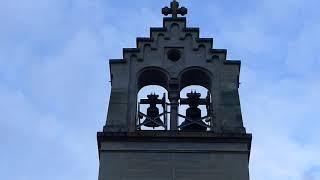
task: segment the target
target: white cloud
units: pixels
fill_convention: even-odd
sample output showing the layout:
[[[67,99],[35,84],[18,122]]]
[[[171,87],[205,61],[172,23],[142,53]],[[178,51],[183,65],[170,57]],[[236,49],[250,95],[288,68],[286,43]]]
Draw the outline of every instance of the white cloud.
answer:
[[[260,79],[257,73],[252,70],[244,69],[242,78],[246,79],[246,83],[242,85],[241,92],[242,106],[245,123],[249,131],[253,133],[253,142],[251,158],[251,175],[253,179],[281,179],[300,180],[305,170],[312,166],[319,165],[320,161],[320,154],[318,150],[320,148],[320,144],[317,139],[317,135],[319,130],[319,124],[314,116],[317,108],[317,103],[320,99],[320,95],[316,93],[320,90],[319,81],[310,80],[306,82],[292,79],[271,81],[264,79]]]

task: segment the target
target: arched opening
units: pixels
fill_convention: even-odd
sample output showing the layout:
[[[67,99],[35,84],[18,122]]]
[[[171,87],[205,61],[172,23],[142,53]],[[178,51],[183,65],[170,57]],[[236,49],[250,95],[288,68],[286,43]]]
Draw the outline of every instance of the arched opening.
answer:
[[[210,73],[205,69],[197,67],[193,67],[185,70],[180,74],[180,95],[178,117],[178,126],[179,130],[184,131],[208,131],[213,129],[212,124],[213,114],[211,93],[212,77]]]
[[[136,130],[168,130],[168,115],[167,111],[168,107],[168,92],[166,89],[168,86],[168,73],[164,70],[160,68],[154,67],[149,67],[144,69],[139,73],[138,78],[138,83],[137,102],[136,125]]]
[[[168,128],[168,121],[170,117],[169,113],[168,112],[169,107],[168,92],[165,88],[158,85],[149,85],[140,89],[137,95],[137,113],[136,122],[137,130],[167,130]]]

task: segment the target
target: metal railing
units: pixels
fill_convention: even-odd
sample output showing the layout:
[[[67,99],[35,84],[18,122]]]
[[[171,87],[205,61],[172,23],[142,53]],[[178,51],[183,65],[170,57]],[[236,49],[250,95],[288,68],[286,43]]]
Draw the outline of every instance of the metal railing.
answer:
[[[195,119],[189,118],[183,115],[179,114],[178,113],[178,117],[184,118],[186,121],[186,123],[184,124],[179,125],[178,127],[180,130],[187,126],[191,125],[192,124],[197,124],[203,127],[204,127],[211,129],[215,127],[212,126],[211,119],[212,121],[212,116],[208,115],[203,117],[199,119]],[[206,120],[205,121],[205,122],[202,121]]]
[[[168,106],[171,106],[172,104],[166,102],[165,93],[163,97],[163,98],[158,100],[157,104],[161,104],[163,109],[163,112],[155,117],[151,117],[141,112],[140,108],[141,104],[147,104],[146,102],[138,103],[137,109],[136,124],[136,129],[141,131],[143,126],[147,127],[149,126],[144,126],[149,123],[153,123],[157,126],[153,127],[153,129],[156,127],[161,127],[165,129],[163,130],[171,130],[172,127],[168,128],[168,113],[170,116],[172,121],[173,118],[177,126],[174,126],[178,129],[172,129],[175,130],[180,130],[180,131],[184,128],[190,125],[195,124],[199,125],[199,126],[207,128],[207,131],[212,131],[214,128],[214,114],[212,106],[212,102],[210,94],[208,93],[207,97],[205,99],[201,99],[200,104],[201,105],[206,105],[207,115],[203,117],[195,119],[179,114],[180,113],[174,114],[176,117],[175,119],[173,115],[171,118],[172,113],[168,112]],[[179,125],[179,117],[184,119],[185,123]],[[186,101],[179,104],[180,105],[187,104],[186,99],[181,99],[181,101]],[[159,122],[159,117],[160,119],[162,123]]]

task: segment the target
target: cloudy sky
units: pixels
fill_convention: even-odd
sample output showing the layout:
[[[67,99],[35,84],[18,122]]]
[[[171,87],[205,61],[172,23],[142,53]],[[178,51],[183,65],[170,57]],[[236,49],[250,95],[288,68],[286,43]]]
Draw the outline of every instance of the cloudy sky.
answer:
[[[135,37],[140,36],[145,37],[149,35],[149,27],[162,27],[161,7],[169,4],[169,0],[13,0],[0,0],[0,155],[0,178],[14,180],[68,180],[72,179],[85,180],[97,179],[98,171],[98,163],[96,139],[96,132],[102,130],[105,120],[110,90],[108,62],[109,58],[122,58],[122,47],[135,47]],[[320,20],[319,1],[311,0],[181,0],[181,4],[189,8],[188,27],[201,27],[201,37],[214,37],[214,48],[228,49],[228,59],[242,59],[241,84],[240,90],[244,122],[248,132],[253,133],[253,145],[250,164],[251,180],[320,180],[320,121],[319,117],[320,87],[320,55]]]

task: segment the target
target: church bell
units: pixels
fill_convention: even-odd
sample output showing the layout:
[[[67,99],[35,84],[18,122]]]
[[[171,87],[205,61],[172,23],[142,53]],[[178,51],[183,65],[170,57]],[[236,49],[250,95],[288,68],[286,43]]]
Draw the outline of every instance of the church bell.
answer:
[[[153,128],[157,127],[164,126],[164,122],[161,119],[162,114],[159,113],[159,109],[157,106],[157,104],[162,104],[163,108],[165,105],[165,95],[162,99],[158,99],[159,95],[153,94],[151,94],[147,96],[147,99],[141,99],[140,104],[148,104],[149,106],[147,109],[147,113],[146,115],[140,112],[139,113],[139,119],[143,119],[145,116],[145,119],[142,124],[147,127],[151,127]]]
[[[204,122],[202,121],[201,110],[198,106],[200,105],[200,101],[203,100],[200,98],[201,94],[196,92],[192,92],[192,91],[189,93],[187,93],[187,99],[181,99],[181,104],[188,104],[189,108],[186,111],[186,116],[185,121],[182,122],[181,127],[180,129],[183,131],[205,131],[208,129],[207,128]]]

